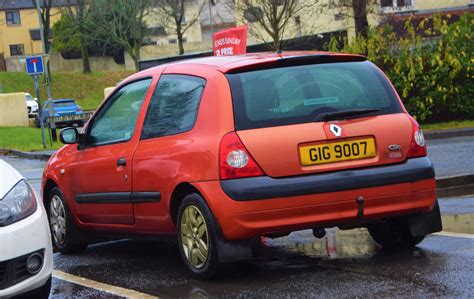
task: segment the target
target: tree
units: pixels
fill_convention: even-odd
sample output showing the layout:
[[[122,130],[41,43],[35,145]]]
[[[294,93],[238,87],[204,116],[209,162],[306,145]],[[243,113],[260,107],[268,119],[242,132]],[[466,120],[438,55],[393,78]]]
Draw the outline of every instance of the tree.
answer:
[[[360,35],[365,38],[369,37],[368,36],[369,25],[367,16],[371,13],[379,13],[379,0],[330,0],[329,3],[321,6],[321,10],[324,10],[326,8],[335,8],[340,10],[339,13],[340,15],[354,19],[355,28],[355,32],[356,36]]]
[[[50,52],[49,37],[51,36],[50,32],[51,30],[50,26],[51,24],[50,20],[51,14],[51,8],[53,5],[54,0],[38,0],[39,2],[41,19],[43,27],[43,36],[45,43],[45,54],[48,54]],[[32,0],[32,2],[35,8],[36,8],[36,0]]]
[[[81,55],[83,63],[83,73],[91,73],[89,58],[88,47],[88,38],[86,34],[85,24],[85,20],[87,12],[85,5],[84,0],[77,0],[77,12],[75,15],[71,9],[70,12],[72,16],[79,33],[79,44],[80,42]]]
[[[91,40],[102,42],[105,44],[114,46],[121,47],[130,55],[134,62],[136,70],[139,70],[140,50],[145,40],[150,34],[145,22],[145,18],[149,14],[152,2],[151,0],[95,0],[90,3],[89,16],[87,19],[88,26],[84,26],[87,35]]]
[[[290,21],[306,8],[309,8],[317,3],[317,0],[314,1],[310,4],[305,4],[304,1],[296,0],[241,0],[236,2],[234,9],[247,20],[252,23],[254,23],[259,26],[250,26],[250,33],[267,44],[269,37],[272,50],[277,51],[283,50],[285,44],[284,39],[288,34],[292,34],[290,27]],[[297,30],[293,30],[295,35]]]
[[[198,21],[204,7],[205,2],[197,6],[197,11],[193,14],[185,14],[188,10],[189,6],[193,1],[185,0],[158,0],[155,4],[155,9],[158,15],[160,24],[166,29],[176,34],[180,55],[184,54],[183,37],[186,31],[194,25]]]
[[[53,25],[53,31],[54,35],[53,46],[54,50],[59,51],[80,51],[83,64],[83,73],[90,73],[91,71],[89,59],[89,50],[90,40],[88,36],[86,27],[89,10],[84,0],[77,0],[74,6],[69,0],[69,4],[62,12],[60,20]]]

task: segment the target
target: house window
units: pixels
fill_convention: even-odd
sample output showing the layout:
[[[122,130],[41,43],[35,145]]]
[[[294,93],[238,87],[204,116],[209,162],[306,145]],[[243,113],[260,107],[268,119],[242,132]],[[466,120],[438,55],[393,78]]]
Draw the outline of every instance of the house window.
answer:
[[[177,44],[178,40],[177,42],[177,38],[171,38],[168,40],[169,44]],[[187,42],[187,38],[185,37],[183,37],[182,40],[183,43],[186,43]]]
[[[300,16],[297,16],[294,18],[295,22],[297,34],[296,35],[297,37],[301,37],[302,35],[301,20]]]
[[[381,0],[380,4],[383,12],[387,13],[400,12],[404,12],[414,10],[415,4],[415,0]]]
[[[18,44],[14,45],[10,45],[10,55],[13,56],[23,56],[24,54],[24,45],[22,44]]]
[[[413,0],[381,0],[381,4],[382,8],[396,8],[413,7]]]
[[[250,6],[244,12],[244,17],[247,21],[251,22],[255,22],[259,20],[263,17],[263,12],[261,8],[260,7]]]
[[[334,17],[335,19],[335,21],[339,21],[344,20],[344,14],[342,13],[336,13]]]
[[[17,25],[21,24],[20,13],[19,11],[7,11],[6,14],[6,19],[7,25]]]

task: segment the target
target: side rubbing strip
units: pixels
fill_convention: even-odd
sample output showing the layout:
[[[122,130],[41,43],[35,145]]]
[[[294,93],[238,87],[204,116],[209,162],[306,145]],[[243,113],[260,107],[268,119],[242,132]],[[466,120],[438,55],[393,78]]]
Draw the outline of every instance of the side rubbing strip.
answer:
[[[133,192],[132,195],[132,199],[131,197],[132,202],[136,203],[141,202],[158,202],[161,200],[161,196],[160,192]]]
[[[106,193],[92,193],[82,194],[76,195],[75,199],[77,203],[98,204],[128,203],[151,202],[158,202],[161,200],[161,196],[160,192],[108,192]]]
[[[75,198],[76,202],[81,203],[99,203],[103,204],[114,203],[131,203],[131,192],[108,192],[106,193],[89,193],[76,195]]]

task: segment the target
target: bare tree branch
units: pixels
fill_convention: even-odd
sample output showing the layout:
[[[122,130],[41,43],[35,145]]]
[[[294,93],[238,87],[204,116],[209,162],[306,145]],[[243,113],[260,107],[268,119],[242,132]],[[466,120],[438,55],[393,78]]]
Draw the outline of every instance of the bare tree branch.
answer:
[[[250,22],[249,29],[252,35],[266,43],[270,40],[272,49],[276,51],[282,51],[285,45],[285,39],[292,35],[296,35],[298,30],[290,26],[290,21],[307,9],[315,5],[318,1],[311,1],[311,3],[306,3],[300,0],[240,0],[235,5],[235,10],[246,19]]]
[[[155,10],[158,15],[160,25],[176,34],[179,48],[179,55],[184,54],[183,37],[185,32],[193,26],[199,19],[205,5],[205,1],[200,5],[193,1],[183,0],[158,0],[155,5]],[[188,13],[191,6],[197,4],[197,11],[193,14]]]

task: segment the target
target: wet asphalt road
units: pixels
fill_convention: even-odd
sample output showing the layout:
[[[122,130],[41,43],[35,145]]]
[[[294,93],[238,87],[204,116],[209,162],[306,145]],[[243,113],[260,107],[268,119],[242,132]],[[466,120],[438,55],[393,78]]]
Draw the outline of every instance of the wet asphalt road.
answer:
[[[277,239],[265,239],[257,249],[258,255],[254,260],[240,263],[228,268],[214,281],[202,282],[189,278],[179,256],[177,244],[172,240],[121,240],[90,245],[83,255],[63,255],[55,252],[55,269],[60,271],[103,283],[162,297],[362,297],[471,297],[474,292],[474,225],[474,195],[440,200],[443,219],[444,231],[472,235],[456,236],[436,235],[428,236],[416,249],[399,252],[384,252],[374,243],[364,228],[346,231],[336,231],[336,251],[329,255],[326,248],[326,240],[313,238],[311,231],[294,232],[290,236]],[[435,164],[437,177],[474,172],[471,155],[474,138],[458,138],[445,141],[429,142],[429,154]],[[54,278],[51,298],[92,297],[118,297],[110,293]],[[0,157],[13,165],[39,190],[44,161],[21,159],[10,157]]]
[[[428,155],[434,163],[436,175],[437,178],[466,174],[470,174],[474,173],[474,137],[463,137],[459,138],[427,141],[427,145]]]

